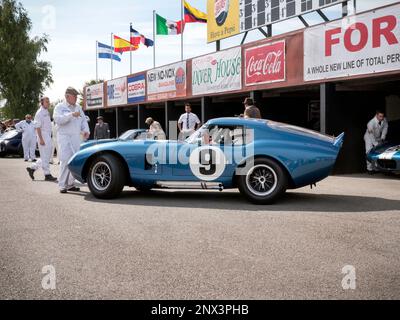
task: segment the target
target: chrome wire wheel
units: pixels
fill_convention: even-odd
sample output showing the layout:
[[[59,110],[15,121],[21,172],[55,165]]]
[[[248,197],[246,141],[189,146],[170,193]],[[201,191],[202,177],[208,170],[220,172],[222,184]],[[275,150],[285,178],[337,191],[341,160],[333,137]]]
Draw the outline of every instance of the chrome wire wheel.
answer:
[[[256,196],[263,197],[267,196],[273,193],[277,187],[278,183],[278,178],[277,174],[274,169],[269,166],[265,164],[261,164],[253,167],[249,172],[246,177],[246,184],[249,191]]]
[[[105,162],[99,162],[94,165],[94,166],[91,173],[92,183],[93,181],[93,186],[99,191],[103,191],[107,190],[111,183],[112,179],[112,172],[110,166]]]

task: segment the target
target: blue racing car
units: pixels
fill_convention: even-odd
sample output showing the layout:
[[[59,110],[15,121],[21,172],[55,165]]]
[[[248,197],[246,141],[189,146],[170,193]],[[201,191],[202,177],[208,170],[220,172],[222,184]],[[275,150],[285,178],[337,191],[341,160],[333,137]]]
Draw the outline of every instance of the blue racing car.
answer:
[[[344,133],[336,138],[298,127],[266,120],[258,120],[238,118],[212,119],[185,141],[121,140],[90,146],[77,153],[69,162],[69,167],[74,177],[82,183],[87,183],[92,194],[99,199],[111,199],[119,196],[125,186],[134,187],[140,191],[168,188],[173,189],[197,189],[220,190],[236,188],[250,201],[257,204],[269,204],[274,202],[288,190],[315,184],[324,179],[331,173],[344,139]]]
[[[373,149],[367,156],[368,161],[371,162],[375,171],[391,173],[400,173],[400,144],[396,143],[386,143]]]

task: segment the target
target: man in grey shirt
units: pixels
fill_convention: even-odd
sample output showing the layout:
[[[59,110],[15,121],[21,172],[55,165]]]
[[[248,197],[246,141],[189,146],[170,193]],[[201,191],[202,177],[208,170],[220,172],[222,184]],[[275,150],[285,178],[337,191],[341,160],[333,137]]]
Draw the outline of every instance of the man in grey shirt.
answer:
[[[100,116],[100,117],[97,118],[98,123],[96,125],[94,132],[94,138],[95,140],[110,139],[110,131],[108,123],[106,123],[104,122],[104,118]]]

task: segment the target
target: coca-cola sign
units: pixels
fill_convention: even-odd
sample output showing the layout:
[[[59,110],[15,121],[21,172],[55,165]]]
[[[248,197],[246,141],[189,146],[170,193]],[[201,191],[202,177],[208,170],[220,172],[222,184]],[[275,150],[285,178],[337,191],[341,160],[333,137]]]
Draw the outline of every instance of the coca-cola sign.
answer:
[[[276,82],[285,81],[286,70],[285,47],[285,41],[281,41],[272,43],[246,49],[245,54],[245,71],[246,69],[245,82],[246,86],[250,86],[255,85]]]

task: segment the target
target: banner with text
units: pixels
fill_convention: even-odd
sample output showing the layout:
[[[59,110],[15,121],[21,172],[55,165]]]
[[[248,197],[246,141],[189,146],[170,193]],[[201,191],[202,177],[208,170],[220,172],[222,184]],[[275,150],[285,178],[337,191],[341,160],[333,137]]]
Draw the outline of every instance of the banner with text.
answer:
[[[256,85],[277,82],[285,81],[286,77],[285,40],[272,43],[246,49],[245,54],[245,69],[246,73],[245,78],[245,82],[246,86]]]
[[[399,21],[400,13],[400,4],[350,17],[323,25],[304,30],[304,81],[311,81],[359,75],[371,74],[396,70],[400,70],[400,25]]]
[[[111,106],[126,105],[127,103],[127,77],[111,80],[107,82],[107,106]]]
[[[99,109],[104,107],[104,86],[103,82],[98,84],[92,85],[86,88],[85,97],[86,95],[86,110],[97,109]]]
[[[145,101],[146,89],[146,83],[145,76],[144,74],[142,75],[135,76],[131,77],[128,77],[128,103],[134,103],[143,102]]]
[[[170,65],[151,70],[147,72],[147,97],[149,101],[159,100],[164,99],[170,99],[182,97],[186,97],[187,91],[187,83],[186,62],[181,62]]]
[[[192,91],[193,95],[199,95],[232,91],[241,90],[242,88],[242,72],[241,63],[242,59],[241,48],[240,47],[218,52],[192,60]]]

